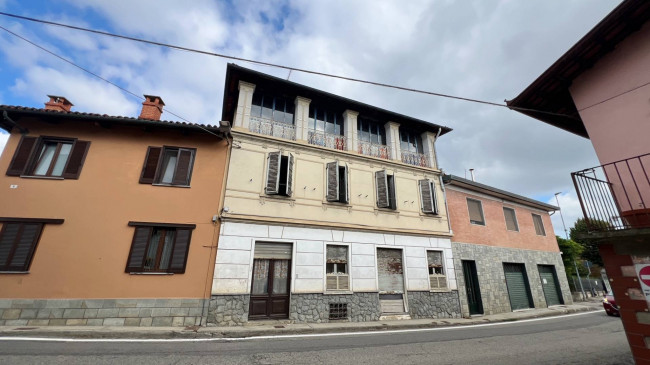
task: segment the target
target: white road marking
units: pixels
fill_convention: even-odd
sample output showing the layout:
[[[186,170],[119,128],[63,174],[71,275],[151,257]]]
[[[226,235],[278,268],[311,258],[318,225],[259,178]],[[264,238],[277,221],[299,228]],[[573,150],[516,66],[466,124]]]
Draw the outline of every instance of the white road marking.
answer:
[[[30,337],[0,337],[0,341],[24,341],[55,342],[112,343],[160,343],[183,342],[231,342],[246,341],[266,339],[282,339],[299,338],[322,337],[374,335],[421,332],[451,330],[459,330],[473,328],[508,325],[533,322],[599,313],[601,311],[589,311],[584,312],[559,316],[554,316],[522,320],[470,325],[463,325],[447,327],[423,328],[396,330],[380,330],[353,332],[343,332],[315,334],[275,335],[256,336],[240,338],[203,338],[181,339],[86,339],[64,338]]]

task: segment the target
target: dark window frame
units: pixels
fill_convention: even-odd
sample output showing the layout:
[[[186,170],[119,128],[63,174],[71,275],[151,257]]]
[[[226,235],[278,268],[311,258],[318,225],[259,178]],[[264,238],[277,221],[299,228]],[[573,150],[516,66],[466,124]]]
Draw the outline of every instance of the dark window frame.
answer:
[[[185,274],[191,241],[192,232],[197,226],[192,224],[152,223],[154,222],[129,222],[128,225],[135,228],[126,265],[125,272],[131,274]],[[147,261],[152,258],[147,257],[149,249],[152,243],[152,239],[156,231],[162,231],[158,240],[155,254],[153,268],[147,268]],[[170,232],[174,232],[174,236],[171,245],[167,259],[168,268],[163,269],[160,268],[161,263],[165,258],[163,254],[165,243],[165,239]],[[173,267],[177,248],[179,249],[178,253],[182,262],[182,266]],[[143,247],[139,240],[142,234],[147,234],[146,242]],[[143,257],[140,258],[133,255],[140,255]],[[179,232],[184,232],[180,236]]]
[[[344,136],[344,122],[343,113],[320,107],[316,105],[310,104],[308,116],[308,129],[311,131],[321,132],[333,135],[337,135]],[[318,128],[318,121],[323,122],[323,129]],[[337,126],[339,130],[337,134]],[[322,117],[322,119],[318,118]]]
[[[405,151],[411,153],[416,153],[423,154],[424,152],[422,140],[421,136],[415,132],[407,129],[400,128],[400,150]]]
[[[86,159],[90,145],[90,141],[84,141],[71,137],[47,136],[43,135],[41,136],[22,136],[22,137],[15,151],[6,173],[7,176],[14,176],[47,179],[78,179]],[[43,156],[41,156],[43,148],[47,143],[56,143],[56,148],[45,174],[36,175],[35,170]],[[60,156],[61,149],[64,144],[70,144],[70,150],[64,163],[60,174],[53,174],[53,170]]]
[[[531,213],[533,222],[534,230],[535,228],[535,233],[539,236],[546,236],[546,234],[542,216],[539,214]],[[535,217],[539,217],[539,227],[541,231],[541,234],[538,230],[538,227],[536,223]]]
[[[363,117],[358,117],[357,129],[358,137],[359,141],[371,143],[386,146],[386,135],[385,126],[379,122]]]
[[[272,120],[272,121],[289,125],[295,125],[295,105],[288,98],[281,96],[275,96],[263,93],[256,90],[253,94],[251,110],[251,116]],[[263,109],[266,108],[264,104],[269,101],[267,100],[270,99],[271,107],[266,109],[271,109],[271,117],[263,116],[264,112]],[[282,120],[278,117],[282,114]]]
[[[480,200],[467,197],[466,200],[467,200],[468,212],[469,219],[471,224],[476,225],[482,226],[486,226],[486,221],[484,211],[482,205],[482,201]],[[470,205],[470,201],[478,202],[480,210],[479,211],[481,215],[482,221],[471,220],[471,216]]]
[[[516,209],[508,207],[503,207],[505,223],[506,223],[506,230],[513,232],[519,232],[520,230],[518,225],[518,221],[516,213]],[[508,218],[506,214],[506,211],[511,211],[512,213],[515,229],[509,229],[508,226]]]
[[[0,217],[0,224],[3,226],[0,229],[0,244],[5,241],[8,230],[14,225],[18,226],[15,232],[15,236],[10,244],[5,261],[0,263],[0,273],[28,273],[39,243],[43,233],[44,228],[46,224],[61,224],[65,221],[62,219],[49,219],[27,218],[18,218]],[[25,227],[29,225],[36,226],[36,231],[28,244],[27,252],[23,253],[25,258],[21,265],[11,265],[17,251],[25,233]],[[0,246],[0,253],[2,250],[2,246]]]
[[[149,146],[146,153],[144,162],[139,181],[140,184],[150,184],[156,186],[179,187],[187,188],[191,187],[191,181],[193,173],[193,167],[196,161],[197,149],[193,147],[185,147],[164,145],[162,146]],[[174,166],[174,171],[171,183],[166,183],[161,181],[166,170],[164,164],[166,153],[176,151],[176,162]],[[182,152],[190,152],[190,159],[187,164],[187,178],[182,182],[174,182],[179,166],[180,157]]]

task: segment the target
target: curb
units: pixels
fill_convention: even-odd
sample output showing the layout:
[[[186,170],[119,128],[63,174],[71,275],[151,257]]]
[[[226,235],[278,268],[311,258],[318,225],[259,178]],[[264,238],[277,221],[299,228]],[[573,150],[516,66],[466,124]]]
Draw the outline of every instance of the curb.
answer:
[[[338,326],[321,327],[313,324],[308,327],[296,328],[278,328],[266,326],[262,329],[242,329],[241,327],[231,330],[213,327],[203,327],[193,330],[180,327],[176,329],[153,329],[149,328],[131,329],[103,327],[92,329],[86,329],[82,327],[74,327],[74,329],[39,327],[10,327],[0,328],[0,337],[25,338],[77,339],[117,340],[122,339],[146,339],[150,340],[183,339],[223,339],[246,338],[264,336],[314,334],[325,334],[341,332],[381,332],[391,330],[458,327],[470,325],[506,322],[514,322],[522,320],[557,316],[576,313],[598,311],[599,308],[583,306],[577,308],[547,309],[536,313],[532,312],[520,316],[504,317],[500,315],[496,318],[481,317],[468,319],[455,323],[444,320],[433,321],[424,323],[413,323],[407,320],[389,323],[371,322],[367,325],[346,326],[345,324]],[[459,319],[451,319],[455,321]]]

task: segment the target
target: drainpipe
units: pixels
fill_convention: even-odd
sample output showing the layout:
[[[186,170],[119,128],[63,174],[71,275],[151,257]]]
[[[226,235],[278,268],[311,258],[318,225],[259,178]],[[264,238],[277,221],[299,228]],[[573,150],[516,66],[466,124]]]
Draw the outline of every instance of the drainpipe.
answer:
[[[28,129],[25,128],[21,126],[16,122],[9,117],[7,111],[5,110],[3,110],[3,120],[4,120],[9,123],[14,127],[15,127],[19,130],[21,134],[25,135],[29,133]]]

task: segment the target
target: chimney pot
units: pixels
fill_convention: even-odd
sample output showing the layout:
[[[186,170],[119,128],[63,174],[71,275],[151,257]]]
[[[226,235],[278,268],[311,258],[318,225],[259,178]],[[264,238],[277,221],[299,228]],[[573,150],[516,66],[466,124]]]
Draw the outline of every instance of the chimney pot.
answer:
[[[148,95],[144,95],[145,101],[141,104],[143,105],[139,119],[160,120],[160,117],[163,112],[163,108],[165,104],[160,96]]]
[[[71,108],[73,105],[67,98],[60,96],[50,95],[46,95],[51,99],[45,103],[45,109],[50,110],[64,112],[70,112]]]

